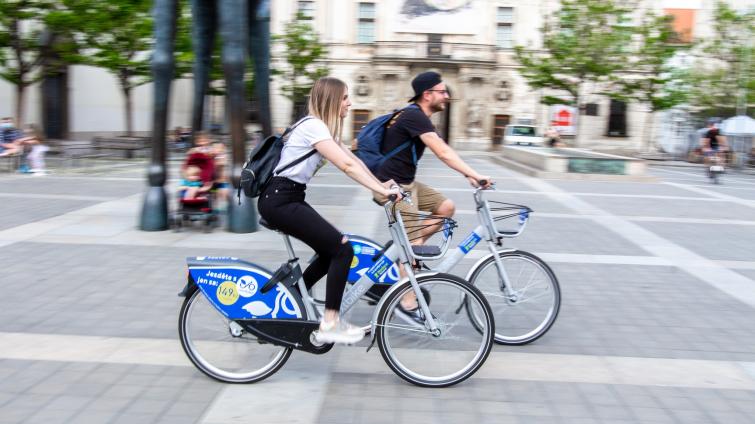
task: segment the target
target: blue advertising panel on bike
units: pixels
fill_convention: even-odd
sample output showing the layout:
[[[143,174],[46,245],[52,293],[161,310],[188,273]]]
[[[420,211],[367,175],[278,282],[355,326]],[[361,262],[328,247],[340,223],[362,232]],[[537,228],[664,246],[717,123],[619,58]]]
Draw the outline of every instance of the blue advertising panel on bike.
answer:
[[[467,238],[458,245],[459,249],[466,254],[470,251],[481,241],[482,237],[475,232],[472,232]]]
[[[381,245],[361,237],[349,235],[349,238],[353,248],[354,255],[348,277],[348,283],[355,283],[383,258],[377,261],[373,260],[374,256],[383,249]],[[396,264],[389,261],[375,268],[374,272],[370,274],[370,278],[377,283],[386,284],[393,284],[399,280],[399,273]]]
[[[300,318],[302,314],[299,307],[292,297],[288,287],[280,283],[265,293],[260,290],[271,277],[271,273],[251,263],[234,258],[202,257],[189,257],[187,261],[192,279],[212,305],[225,316],[230,319],[273,318]]]

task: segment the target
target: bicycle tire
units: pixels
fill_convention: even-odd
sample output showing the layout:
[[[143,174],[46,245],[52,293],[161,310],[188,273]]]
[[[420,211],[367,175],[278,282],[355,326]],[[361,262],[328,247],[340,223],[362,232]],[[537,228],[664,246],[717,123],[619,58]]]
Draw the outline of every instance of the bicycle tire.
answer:
[[[426,327],[421,329],[407,329],[408,326],[394,323],[394,319],[400,317],[398,305],[402,296],[413,289],[410,281],[406,281],[384,298],[377,316],[376,338],[381,355],[391,370],[407,382],[424,387],[446,387],[460,383],[474,374],[482,366],[489,355],[493,345],[494,329],[494,321],[493,314],[487,301],[479,290],[459,277],[441,273],[416,277],[421,289],[426,289],[432,293],[432,304],[428,306],[442,332],[433,336]],[[462,301],[466,304],[474,302],[484,320],[484,327],[482,331],[478,331],[461,311]],[[462,367],[445,375],[431,375],[422,373],[437,372],[440,366],[447,363],[456,362],[463,353],[471,358]],[[454,331],[463,337],[472,339],[471,349],[458,349],[459,342],[451,338]],[[413,333],[420,333],[416,340],[410,340],[405,343],[407,349],[397,345],[403,340]],[[437,360],[438,354],[449,351],[454,361]],[[423,344],[437,349],[423,349]],[[421,367],[426,367],[430,371],[419,371]],[[451,288],[455,288],[459,291],[454,294]],[[447,342],[454,341],[456,346]],[[443,342],[444,336],[449,337]],[[462,327],[457,331],[456,326]]]
[[[245,372],[237,372],[225,369],[206,356],[224,352],[218,347],[231,347],[217,340],[196,342],[192,336],[192,324],[191,319],[196,307],[200,307],[204,309],[212,308],[212,310],[202,311],[198,320],[202,321],[213,314],[226,321],[228,326],[232,322],[221,315],[207,300],[200,290],[194,289],[185,299],[180,310],[178,326],[179,336],[183,350],[194,366],[206,375],[218,381],[229,383],[252,383],[263,380],[278,371],[288,361],[293,349],[289,347],[277,346],[247,337],[244,342],[250,346],[271,347],[276,354],[261,367]],[[207,349],[205,354],[199,344],[206,344],[212,349]],[[303,307],[299,309],[303,315],[302,319],[306,319],[306,311]],[[241,336],[235,337],[231,334],[231,340],[241,341]],[[218,332],[228,331],[230,335],[230,327]],[[234,343],[233,350],[240,343]],[[223,327],[217,325],[218,331]]]
[[[542,272],[545,290],[549,290],[552,294],[545,314],[532,325],[528,326],[521,323],[526,320],[522,315],[516,316],[516,310],[523,310],[520,306],[527,303],[526,299],[521,298],[513,302],[500,292],[500,287],[497,283],[497,289],[491,289],[489,284],[483,283],[482,279],[487,270],[492,270],[495,280],[499,282],[498,274],[495,264],[495,260],[492,255],[475,266],[470,272],[469,282],[482,291],[492,308],[496,321],[495,342],[504,345],[523,345],[533,342],[541,337],[550,329],[557,319],[561,303],[561,294],[559,282],[552,270],[543,260],[531,253],[519,250],[497,252],[501,260],[520,259],[534,265],[536,269]],[[472,309],[467,308],[467,312],[472,322],[477,326],[480,320],[474,313]],[[506,330],[520,327],[524,328],[524,333],[513,335],[513,330]],[[512,273],[509,273],[510,282],[517,291],[518,283],[513,281]],[[504,298],[503,302],[496,301],[499,298]]]

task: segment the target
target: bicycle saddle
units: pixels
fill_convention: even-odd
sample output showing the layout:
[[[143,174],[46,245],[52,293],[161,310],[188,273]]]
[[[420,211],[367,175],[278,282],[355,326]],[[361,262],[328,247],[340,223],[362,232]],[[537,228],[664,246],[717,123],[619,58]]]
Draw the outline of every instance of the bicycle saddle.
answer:
[[[412,250],[416,255],[421,256],[439,256],[442,252],[439,246],[425,245],[413,245]]]
[[[260,217],[259,222],[260,225],[264,226],[264,227],[274,231],[278,231],[278,229],[268,222],[262,217]]]

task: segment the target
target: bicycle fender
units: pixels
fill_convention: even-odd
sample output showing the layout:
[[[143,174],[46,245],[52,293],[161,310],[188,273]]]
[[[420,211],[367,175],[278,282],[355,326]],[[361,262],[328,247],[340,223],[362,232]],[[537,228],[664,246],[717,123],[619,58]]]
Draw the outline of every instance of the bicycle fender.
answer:
[[[375,342],[376,332],[376,325],[378,317],[378,314],[389,295],[400,288],[404,282],[410,281],[408,277],[405,277],[392,285],[379,300],[374,310],[371,322],[371,327],[370,342],[367,348],[367,352],[371,349]],[[418,279],[421,277],[439,274],[437,271],[428,271],[415,274],[415,278]]]
[[[305,314],[299,293],[279,281],[269,292],[263,293],[261,289],[272,277],[272,272],[256,264],[229,257],[189,257],[187,260],[190,276],[196,286],[213,306],[225,317],[232,320],[269,318],[276,319],[292,319],[303,318]]]
[[[467,274],[465,278],[466,281],[470,281],[471,277],[477,269],[482,263],[493,256],[493,253],[488,253],[479,259],[470,269]],[[509,248],[507,249],[500,249],[496,250],[496,254],[514,252],[518,250],[513,248]]]
[[[181,292],[177,293],[179,297],[187,297],[191,295],[198,288],[192,277],[190,272],[187,272],[187,281],[184,287]]]

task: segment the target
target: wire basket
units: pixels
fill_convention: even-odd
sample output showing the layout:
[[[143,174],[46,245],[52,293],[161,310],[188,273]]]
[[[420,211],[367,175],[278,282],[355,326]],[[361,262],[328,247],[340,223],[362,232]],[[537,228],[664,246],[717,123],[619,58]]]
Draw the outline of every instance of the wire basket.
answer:
[[[521,234],[525,227],[533,210],[527,206],[516,204],[489,200],[488,203],[492,218],[495,224],[497,234],[502,237],[516,237]]]

